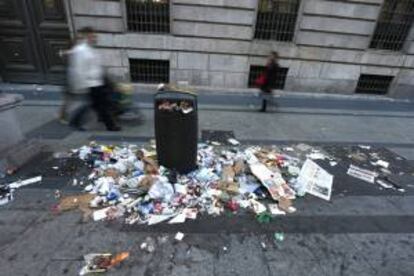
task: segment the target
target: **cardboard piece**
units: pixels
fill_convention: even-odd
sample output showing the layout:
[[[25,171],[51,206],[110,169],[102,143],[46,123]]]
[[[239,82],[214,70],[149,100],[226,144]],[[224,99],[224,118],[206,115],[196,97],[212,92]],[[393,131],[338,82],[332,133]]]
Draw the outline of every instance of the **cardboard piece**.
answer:
[[[278,200],[282,197],[293,199],[295,198],[295,194],[293,190],[287,185],[280,172],[274,172],[270,170],[264,165],[261,163],[250,164],[250,169],[253,175],[255,175],[259,180],[267,189],[274,200]]]

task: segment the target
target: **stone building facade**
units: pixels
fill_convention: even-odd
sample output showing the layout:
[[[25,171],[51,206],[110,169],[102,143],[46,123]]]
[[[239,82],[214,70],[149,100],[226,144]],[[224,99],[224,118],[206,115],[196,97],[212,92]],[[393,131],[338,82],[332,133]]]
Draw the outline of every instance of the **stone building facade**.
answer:
[[[340,93],[386,93],[393,96],[402,97],[414,95],[412,88],[414,84],[414,31],[411,25],[413,14],[412,1],[366,0],[167,0],[153,0],[153,4],[140,0],[67,0],[66,7],[71,34],[85,26],[91,26],[99,32],[98,46],[108,70],[123,79],[139,83],[155,83],[160,80],[177,81],[188,81],[191,85],[224,88],[246,89],[265,63],[268,52],[277,51],[280,56],[280,64],[283,70],[280,75],[280,89],[292,91]],[[403,5],[391,6],[391,2],[407,2]],[[142,25],[154,24],[153,28]],[[272,33],[272,28],[280,33]]]

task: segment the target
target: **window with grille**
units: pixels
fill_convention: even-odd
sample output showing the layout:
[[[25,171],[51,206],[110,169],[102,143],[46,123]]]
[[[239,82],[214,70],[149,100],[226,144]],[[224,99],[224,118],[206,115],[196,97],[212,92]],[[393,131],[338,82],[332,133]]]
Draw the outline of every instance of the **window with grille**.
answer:
[[[378,94],[382,95],[387,94],[391,83],[393,79],[393,76],[374,75],[366,74],[361,74],[359,80],[358,79],[358,84],[355,92],[357,93],[370,94]]]
[[[127,22],[129,32],[130,31],[136,32],[155,33],[170,33],[170,17],[169,0],[126,0]]]
[[[131,81],[135,82],[146,83],[169,83],[169,60],[160,60],[138,59],[130,59],[130,71]]]
[[[256,87],[255,81],[259,76],[259,75],[263,73],[265,69],[265,66],[251,65],[250,68],[248,84],[248,87],[253,88],[251,87]],[[288,70],[288,68],[280,67],[279,66],[276,76],[277,79],[275,85],[274,89],[284,90],[285,82],[287,76]]]
[[[398,51],[402,49],[412,24],[414,12],[414,1],[410,0],[385,0],[382,9],[380,13],[375,31],[371,41],[370,48]]]
[[[292,41],[294,34],[300,0],[260,0],[259,5],[256,24],[255,35],[255,39],[284,41]]]

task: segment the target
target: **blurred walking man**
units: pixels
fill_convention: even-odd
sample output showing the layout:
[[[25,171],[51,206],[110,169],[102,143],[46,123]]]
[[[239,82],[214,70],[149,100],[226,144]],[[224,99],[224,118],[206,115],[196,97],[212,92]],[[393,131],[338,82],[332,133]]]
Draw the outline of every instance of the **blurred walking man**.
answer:
[[[69,65],[71,68],[71,84],[76,93],[83,94],[81,93],[87,94],[91,102],[93,108],[97,113],[99,120],[103,121],[108,131],[119,131],[120,127],[115,124],[111,109],[111,102],[109,98],[109,93],[104,85],[104,72],[99,56],[93,46],[96,44],[96,35],[93,29],[89,27],[85,27],[79,31],[81,36],[81,38],[71,52]],[[69,124],[79,130],[84,130],[83,125],[83,118],[89,108],[89,104],[87,104],[77,110]]]

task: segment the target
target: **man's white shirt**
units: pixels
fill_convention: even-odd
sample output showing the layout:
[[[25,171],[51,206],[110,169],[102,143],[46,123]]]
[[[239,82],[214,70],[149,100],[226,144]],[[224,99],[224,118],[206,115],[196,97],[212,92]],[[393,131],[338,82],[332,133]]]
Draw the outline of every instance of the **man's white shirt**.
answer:
[[[81,41],[70,51],[69,68],[69,80],[73,88],[73,92],[79,94],[83,93],[87,93],[89,88],[100,86],[104,84],[103,77],[103,69],[100,60],[99,56],[94,48],[89,45],[86,41]]]

